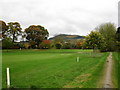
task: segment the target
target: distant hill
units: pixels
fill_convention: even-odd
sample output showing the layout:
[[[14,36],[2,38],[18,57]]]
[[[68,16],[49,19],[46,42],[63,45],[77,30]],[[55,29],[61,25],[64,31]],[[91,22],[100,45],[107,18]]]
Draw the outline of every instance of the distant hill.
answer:
[[[84,36],[74,35],[62,34],[58,34],[60,35],[57,35],[51,38],[49,38],[49,40],[53,40],[57,38],[61,38],[65,40],[77,40],[84,39]]]

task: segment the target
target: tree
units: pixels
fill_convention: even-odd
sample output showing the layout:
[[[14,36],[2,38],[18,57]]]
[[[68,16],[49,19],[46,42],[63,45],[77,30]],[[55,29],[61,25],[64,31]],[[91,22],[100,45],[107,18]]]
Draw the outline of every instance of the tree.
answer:
[[[106,47],[107,51],[113,51],[115,49],[115,45],[116,41],[115,39],[116,29],[114,24],[112,23],[104,23],[106,24],[102,24],[96,28],[97,31],[101,33],[101,34],[104,38],[106,43]]]
[[[39,46],[40,48],[45,49],[49,49],[51,45],[51,44],[49,40],[43,40],[41,44]]]
[[[13,43],[11,39],[7,37],[3,39],[2,42],[2,47],[6,49],[9,49],[13,47]]]
[[[22,29],[19,23],[17,22],[12,22],[8,23],[8,34],[11,39],[12,37],[12,42],[15,42],[16,39],[17,41],[17,37],[22,34],[21,33],[22,31],[21,32]]]
[[[70,42],[71,41],[64,41],[66,42],[62,43],[62,48],[64,49],[68,49],[72,48],[72,46]]]
[[[100,33],[96,31],[91,31],[91,32],[87,37],[86,35],[85,43],[84,43],[87,49],[88,48],[92,48],[94,51],[96,48],[99,49],[103,48],[103,47],[105,44],[104,39]]]
[[[63,37],[59,36],[55,37],[57,36],[53,36],[56,38],[53,40],[53,43],[55,43],[59,42],[63,44],[65,41]]]
[[[78,49],[81,49],[83,44],[83,40],[80,40],[75,43],[75,47]]]
[[[4,21],[0,21],[0,36],[2,39],[6,37],[8,35],[6,33],[8,29],[8,27]]]
[[[61,49],[62,47],[62,43],[59,42],[55,44],[56,49]]]
[[[31,43],[29,44],[33,44],[31,45],[38,48],[40,43],[44,40],[47,40],[47,38],[49,35],[48,30],[43,27],[44,26],[36,25],[33,25],[29,26],[29,27],[25,29],[26,37],[26,39]]]
[[[116,32],[116,37],[117,41],[119,41],[120,43],[120,28],[119,26]]]
[[[119,51],[120,53],[120,27],[118,27],[116,34],[116,47],[117,51]]]

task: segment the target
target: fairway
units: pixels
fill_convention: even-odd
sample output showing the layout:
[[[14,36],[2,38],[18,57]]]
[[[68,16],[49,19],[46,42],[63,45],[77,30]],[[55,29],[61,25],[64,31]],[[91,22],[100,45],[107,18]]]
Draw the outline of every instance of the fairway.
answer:
[[[76,50],[71,49],[67,50],[63,49],[59,50],[39,50],[35,49],[37,50],[8,50],[10,51],[3,50],[2,61],[3,64],[2,69],[2,84],[3,88],[6,88],[6,68],[8,67],[10,68],[11,86],[11,87],[18,88],[97,88],[97,82],[98,82],[101,75],[101,73],[103,69],[104,63],[108,55],[108,53],[93,53],[93,51],[91,50],[84,50],[74,49]],[[76,62],[76,58],[79,57],[79,62]]]

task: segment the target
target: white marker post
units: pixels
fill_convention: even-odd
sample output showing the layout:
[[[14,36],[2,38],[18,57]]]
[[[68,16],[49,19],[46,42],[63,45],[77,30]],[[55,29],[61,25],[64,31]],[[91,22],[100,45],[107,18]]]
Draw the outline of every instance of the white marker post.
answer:
[[[79,57],[77,57],[77,62],[79,62]]]
[[[10,77],[9,68],[7,68],[7,88],[10,88]]]

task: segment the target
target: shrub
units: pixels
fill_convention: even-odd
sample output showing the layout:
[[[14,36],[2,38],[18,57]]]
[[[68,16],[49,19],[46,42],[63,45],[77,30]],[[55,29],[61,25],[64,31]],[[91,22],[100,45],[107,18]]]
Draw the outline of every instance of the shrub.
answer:
[[[64,43],[62,48],[65,49],[70,49],[72,47],[71,43],[67,42],[65,43]]]
[[[39,48],[44,49],[49,49],[51,46],[51,44],[49,40],[43,40],[41,44],[40,43]]]
[[[13,43],[11,39],[9,38],[4,38],[2,41],[2,48],[5,49],[9,49],[13,47]]]
[[[82,43],[80,42],[76,42],[75,46],[76,46],[77,49],[81,49],[82,47]]]
[[[30,48],[30,44],[29,43],[25,43],[24,42],[23,47],[26,49]]]
[[[56,49],[61,49],[62,47],[62,43],[56,43],[55,45]]]

